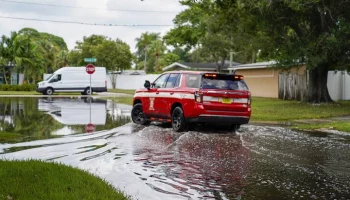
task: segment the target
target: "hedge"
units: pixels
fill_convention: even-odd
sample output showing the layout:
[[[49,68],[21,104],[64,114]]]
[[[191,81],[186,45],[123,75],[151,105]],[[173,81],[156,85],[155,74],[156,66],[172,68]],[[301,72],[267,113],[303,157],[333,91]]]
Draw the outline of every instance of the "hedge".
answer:
[[[0,84],[0,91],[35,91],[36,89],[36,84],[30,84],[14,85],[4,84]]]

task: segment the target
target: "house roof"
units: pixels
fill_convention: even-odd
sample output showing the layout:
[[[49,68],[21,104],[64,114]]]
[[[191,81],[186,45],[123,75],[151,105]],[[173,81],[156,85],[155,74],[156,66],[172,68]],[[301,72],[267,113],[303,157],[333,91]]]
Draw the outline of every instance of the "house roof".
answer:
[[[216,64],[215,62],[209,63],[194,63],[180,62],[176,62],[172,64],[163,68],[163,71],[165,71],[177,66],[182,67],[182,68],[190,70],[190,69],[207,70],[216,70]],[[220,69],[228,69],[230,65],[230,61],[228,61],[226,60],[222,68]],[[232,66],[240,65],[240,63],[234,62],[232,62]]]
[[[247,69],[252,69],[265,68],[269,67],[274,64],[276,64],[276,61],[270,61],[266,62],[262,62],[247,64],[233,66],[232,68],[227,68],[230,70]]]
[[[117,71],[111,72],[116,74],[131,75],[144,75],[147,73],[143,70],[125,70],[121,71]]]

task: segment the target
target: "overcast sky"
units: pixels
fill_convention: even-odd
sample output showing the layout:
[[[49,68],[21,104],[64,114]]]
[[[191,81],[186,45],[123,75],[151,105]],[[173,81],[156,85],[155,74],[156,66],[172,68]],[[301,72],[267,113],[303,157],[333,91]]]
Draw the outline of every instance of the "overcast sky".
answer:
[[[180,5],[177,0],[147,0],[143,1],[139,0],[9,0],[11,1],[46,4],[50,4],[79,7],[92,8],[98,8],[97,10],[89,9],[81,9],[46,6],[12,3],[7,0],[0,0],[0,17],[33,18],[38,19],[53,20],[70,21],[88,23],[111,24],[124,24],[141,25],[148,24],[165,25],[173,25],[172,21],[178,12],[186,8]],[[93,26],[73,24],[67,24],[47,22],[27,21],[0,18],[0,35],[9,35],[11,31],[17,31],[25,27],[30,27],[36,29],[41,32],[47,32],[62,37],[66,42],[69,49],[73,49],[77,40],[82,40],[83,36],[88,36],[92,34],[99,34],[108,36],[114,39],[118,38],[124,41],[130,45],[132,52],[135,52],[135,38],[140,36],[144,32],[160,32],[163,36],[171,27],[121,27]],[[162,11],[171,11],[166,13],[152,12],[120,12],[103,9],[134,10],[142,10],[147,11],[151,10]]]

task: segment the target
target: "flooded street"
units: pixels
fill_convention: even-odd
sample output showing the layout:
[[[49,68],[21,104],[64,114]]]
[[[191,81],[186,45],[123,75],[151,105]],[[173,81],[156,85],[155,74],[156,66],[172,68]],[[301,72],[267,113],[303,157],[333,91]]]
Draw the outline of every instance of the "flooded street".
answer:
[[[307,199],[350,199],[350,135],[298,132],[276,126],[250,125],[243,126],[241,131],[236,134],[230,134],[216,127],[199,127],[194,131],[182,133],[173,132],[170,128],[152,125],[148,127],[137,126],[129,122],[130,106],[116,104],[106,100],[96,100],[90,104],[83,99],[1,98],[0,131],[12,132],[31,135],[40,134],[39,140],[10,144],[0,144],[0,159],[26,159],[31,158],[59,162],[87,170],[103,178],[133,197],[143,200],[170,199]],[[85,134],[85,126],[88,122],[96,125],[96,132]]]

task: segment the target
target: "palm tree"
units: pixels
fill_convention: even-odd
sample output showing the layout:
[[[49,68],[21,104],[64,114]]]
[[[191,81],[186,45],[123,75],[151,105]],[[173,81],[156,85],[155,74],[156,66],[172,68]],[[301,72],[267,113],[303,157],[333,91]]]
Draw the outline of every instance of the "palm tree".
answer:
[[[0,56],[5,64],[8,64],[16,66],[21,66],[22,63],[28,61],[28,57],[25,57],[25,53],[26,49],[25,45],[23,44],[18,35],[16,32],[11,32],[10,38],[4,35],[1,37],[0,50]],[[5,67],[3,70],[5,80],[5,84],[8,84],[7,77]]]
[[[160,38],[160,33],[153,33],[145,32],[147,33],[142,33],[140,38],[136,38],[135,41],[137,42],[136,45],[137,50],[137,54],[140,58],[143,54],[144,56],[144,70],[146,71],[147,56],[147,52],[149,47],[152,43],[153,41],[161,39]]]
[[[59,68],[68,66],[68,51],[64,50],[61,50],[58,54],[57,56],[56,69]]]
[[[161,40],[155,40],[155,42],[154,40],[150,46],[150,49],[152,53],[153,55],[154,53],[155,59],[156,57],[155,62],[154,71],[157,72],[159,71],[159,57],[163,54],[166,49],[166,48]]]

